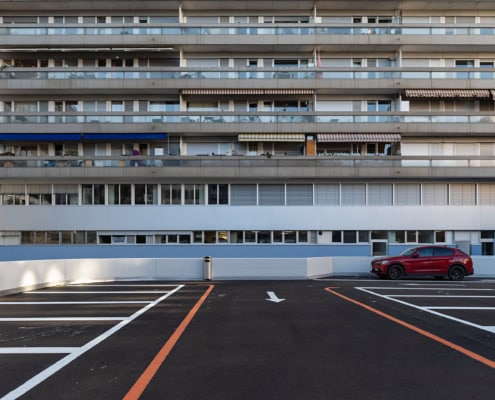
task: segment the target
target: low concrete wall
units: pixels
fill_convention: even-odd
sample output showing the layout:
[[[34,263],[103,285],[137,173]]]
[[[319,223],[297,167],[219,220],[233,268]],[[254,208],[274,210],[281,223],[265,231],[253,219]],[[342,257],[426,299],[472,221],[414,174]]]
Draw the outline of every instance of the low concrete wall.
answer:
[[[39,287],[68,283],[93,281],[114,280],[203,280],[203,258],[179,259],[93,259],[17,261],[0,262],[0,294],[6,294]],[[371,257],[320,257],[312,258],[263,259],[259,258],[242,259],[228,258],[212,258],[212,280],[247,280],[286,279],[301,280],[327,276],[373,276],[369,273]],[[495,257],[473,257],[475,268],[475,277],[495,278]]]

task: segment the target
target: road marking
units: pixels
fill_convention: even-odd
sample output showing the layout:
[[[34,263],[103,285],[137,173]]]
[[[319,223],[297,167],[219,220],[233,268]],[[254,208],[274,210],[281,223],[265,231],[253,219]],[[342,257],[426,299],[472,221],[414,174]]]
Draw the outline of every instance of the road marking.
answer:
[[[373,288],[356,287],[356,289],[360,290],[373,295],[411,307],[444,318],[463,324],[469,326],[482,330],[492,332],[492,330],[482,325],[477,324],[458,318],[429,309],[427,306],[420,306],[397,299],[396,296],[390,295],[385,295],[375,292],[371,290]],[[471,289],[472,291],[487,290],[493,290],[491,289]],[[482,298],[489,297],[491,296],[474,296],[477,298]],[[456,296],[446,296],[449,297],[458,297]]]
[[[357,305],[380,316],[398,324],[448,347],[491,368],[495,369],[495,361],[489,359],[482,356],[454,343],[406,322],[383,312],[379,310],[344,295],[329,288],[325,288],[326,291],[347,301]]]
[[[465,295],[388,295],[385,297],[394,298],[495,298],[495,296],[485,296]]]
[[[495,307],[463,307],[449,306],[451,307],[445,306],[425,306],[424,308],[428,310],[495,310]]]
[[[68,295],[89,294],[154,294],[156,295],[164,293],[169,293],[166,291],[41,291],[37,292],[24,292],[24,294],[32,294],[36,295],[41,294],[64,294]]]
[[[170,353],[202,305],[213,289],[215,285],[209,285],[209,287],[189,312],[181,323],[170,337],[145,370],[123,398],[123,400],[134,400],[140,397]]]
[[[8,302],[4,302],[0,301],[0,306],[3,305],[76,305],[80,304],[84,305],[97,304],[147,304],[151,301],[70,301],[66,302],[62,301],[33,302],[29,301]]]
[[[42,322],[51,321],[122,321],[127,319],[127,317],[30,317],[10,318],[0,318],[0,322],[39,322],[44,321]]]
[[[0,348],[0,354],[48,354],[71,353],[77,351],[78,347],[10,347],[8,348]]]
[[[270,298],[264,300],[270,301],[275,303],[279,303],[283,301],[285,301],[285,299],[282,299],[277,296],[273,291],[268,291],[266,292],[269,297]]]
[[[70,353],[33,377],[4,396],[0,400],[15,400],[29,391],[53,375],[73,361],[105,340],[156,305],[184,287],[186,285],[178,285],[172,290],[167,292],[152,302],[137,311],[129,317],[123,320],[92,340],[76,350]]]

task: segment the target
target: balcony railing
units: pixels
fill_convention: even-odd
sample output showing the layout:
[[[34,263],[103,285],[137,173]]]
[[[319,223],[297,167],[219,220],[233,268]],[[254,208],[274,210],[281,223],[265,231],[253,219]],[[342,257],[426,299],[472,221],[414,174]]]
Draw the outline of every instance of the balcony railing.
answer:
[[[332,79],[416,79],[420,80],[447,79],[495,79],[495,68],[489,68],[358,68],[305,68],[295,69],[287,68],[275,69],[271,68],[261,69],[232,70],[227,68],[219,69],[209,68],[205,70],[175,69],[168,68],[164,69],[123,69],[113,68],[106,71],[101,69],[75,68],[56,69],[52,68],[26,68],[8,67],[0,72],[0,79],[37,80],[80,80],[99,79],[103,80],[170,79],[223,79]]]
[[[242,156],[238,155],[226,156],[214,155],[216,156],[51,156],[37,157],[15,156],[0,156],[0,167],[33,168],[103,168],[116,167],[123,168],[127,167],[202,168],[222,167],[247,169],[252,168],[292,168],[296,167],[307,168],[342,167],[381,167],[388,168],[417,167],[495,167],[495,156],[365,156],[359,155],[337,156],[274,156],[268,157],[264,155],[256,156]]]
[[[454,113],[437,114],[414,112],[374,113],[358,113],[354,112],[340,113],[306,113],[302,112],[294,113],[289,112],[279,113],[238,113],[219,111],[206,113],[191,112],[175,113],[104,113],[73,113],[69,114],[59,113],[14,113],[8,112],[0,113],[0,124],[76,124],[86,123],[91,124],[95,123],[102,124],[154,124],[158,123],[169,124],[263,124],[286,123],[386,123],[424,123],[428,124],[445,123],[464,123],[468,124],[489,123],[495,123],[495,113],[490,113],[462,115]]]
[[[12,25],[4,24],[0,26],[0,35],[15,36],[24,35],[43,36],[86,35],[90,36],[97,35],[174,35],[178,36],[189,35],[303,35],[311,36],[320,35],[466,35],[470,36],[489,35],[495,35],[495,26],[483,24],[473,25],[439,25],[429,26],[414,24],[303,24],[288,24],[269,26],[265,24],[238,24],[234,26],[226,24],[204,25],[166,25],[149,24],[136,26],[132,24],[126,25],[99,24],[98,26],[78,24],[58,26],[47,24],[31,25],[18,24]]]

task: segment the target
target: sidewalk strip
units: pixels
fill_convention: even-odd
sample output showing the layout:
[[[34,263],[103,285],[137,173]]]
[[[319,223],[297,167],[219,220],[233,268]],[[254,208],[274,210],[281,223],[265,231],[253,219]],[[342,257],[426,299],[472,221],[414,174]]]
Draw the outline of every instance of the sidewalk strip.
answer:
[[[170,353],[198,311],[201,306],[214,288],[214,285],[209,285],[207,290],[197,302],[174,332],[170,337],[145,370],[124,397],[123,400],[136,400],[140,397]]]
[[[495,369],[495,361],[491,360],[469,350],[465,348],[422,329],[383,312],[379,310],[358,301],[339,293],[331,288],[325,288],[326,291],[347,301],[355,304],[380,316],[398,324],[450,348],[487,366]]]

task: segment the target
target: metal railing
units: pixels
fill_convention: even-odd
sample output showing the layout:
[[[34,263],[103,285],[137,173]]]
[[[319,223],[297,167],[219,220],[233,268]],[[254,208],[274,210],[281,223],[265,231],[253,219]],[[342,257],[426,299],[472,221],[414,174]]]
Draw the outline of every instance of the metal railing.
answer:
[[[428,124],[447,123],[464,123],[468,124],[495,123],[495,113],[488,113],[458,114],[450,112],[438,114],[415,112],[384,112],[378,113],[354,112],[326,113],[314,112],[262,112],[240,113],[219,111],[217,112],[188,112],[176,113],[170,112],[156,113],[152,112],[146,113],[129,112],[125,113],[79,113],[75,112],[67,113],[56,112],[50,113],[40,113],[6,112],[0,113],[0,124],[78,124],[85,123],[90,124],[94,123],[103,124],[157,124],[248,124],[299,123],[382,123],[397,124],[424,123]]]
[[[202,70],[185,68],[142,69],[132,68],[125,69],[119,68],[108,68],[108,70],[83,68],[22,68],[9,66],[0,71],[0,79],[29,80],[97,80],[176,79],[190,80],[203,79],[299,79],[307,80],[312,79],[419,79],[423,80],[444,79],[495,79],[495,68],[406,68],[316,68],[312,67],[292,68],[252,68],[248,69],[214,68],[207,68]]]
[[[45,167],[62,168],[104,168],[115,167],[124,168],[128,167],[203,168],[217,167],[246,169],[253,168],[312,168],[335,167],[382,167],[386,168],[419,167],[495,167],[495,156],[374,156],[352,155],[298,156],[282,156],[272,155],[268,157],[264,155],[254,156],[238,155],[228,156],[215,155],[209,156],[137,156],[126,155],[120,156],[45,156],[39,157],[29,156],[0,156],[0,167],[33,168]]]
[[[109,35],[173,35],[177,36],[192,35],[302,35],[310,36],[321,35],[455,35],[466,35],[471,36],[488,35],[495,35],[495,26],[488,24],[455,25],[439,24],[434,25],[418,24],[275,24],[268,26],[268,24],[222,24],[199,25],[179,24],[132,24],[66,24],[62,25],[46,24],[14,24],[0,24],[0,35],[11,36],[18,36],[29,35],[36,36]]]

